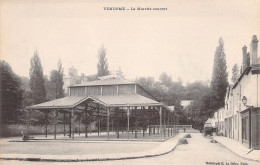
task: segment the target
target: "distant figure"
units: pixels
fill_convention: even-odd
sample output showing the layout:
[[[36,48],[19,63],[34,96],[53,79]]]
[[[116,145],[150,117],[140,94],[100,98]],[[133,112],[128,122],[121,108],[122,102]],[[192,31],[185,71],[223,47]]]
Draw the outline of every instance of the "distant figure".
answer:
[[[184,128],[184,134],[186,132],[186,128]]]

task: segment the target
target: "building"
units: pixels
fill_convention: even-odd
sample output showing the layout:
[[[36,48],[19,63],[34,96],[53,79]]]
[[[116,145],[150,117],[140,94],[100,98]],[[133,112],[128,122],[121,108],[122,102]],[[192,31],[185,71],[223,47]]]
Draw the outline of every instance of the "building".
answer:
[[[219,134],[223,133],[227,137],[239,141],[243,144],[249,148],[259,150],[260,148],[260,95],[260,58],[258,54],[258,40],[256,35],[253,35],[250,47],[250,52],[247,52],[247,48],[245,45],[242,49],[242,56],[243,60],[241,74],[237,81],[234,85],[230,85],[227,89],[227,92],[225,98],[225,107],[221,109],[214,113],[214,118],[209,120],[204,124],[208,124],[213,121],[218,129]]]
[[[70,76],[66,77],[63,77],[63,82],[64,82],[63,86],[64,94],[67,96],[69,93],[69,87],[74,85],[77,84],[77,79]]]
[[[207,127],[213,127],[212,119],[210,117],[204,124],[204,128]]]
[[[187,110],[187,107],[194,101],[192,100],[181,100],[180,105],[184,108],[182,109]]]
[[[97,75],[95,74],[90,75],[86,76],[83,74],[79,75],[81,76],[75,75],[74,76],[70,75],[65,77],[63,77],[63,83],[64,81],[63,89],[66,97],[67,96],[69,95],[69,87],[75,85],[82,83],[93,81],[99,80],[102,79],[108,79],[108,77],[106,76],[101,77],[97,77]]]
[[[225,99],[225,108],[224,117],[225,127],[224,136],[231,138],[233,138],[234,133],[233,132],[233,116],[234,112],[233,109],[234,111],[233,104],[234,106],[233,101],[233,85],[229,85],[229,88],[228,86],[227,91]]]
[[[216,112],[214,114],[215,123],[215,127],[218,129],[216,130],[218,135],[224,135],[225,131],[225,108],[222,108],[220,109]]]
[[[245,45],[242,49],[242,56],[243,60],[242,67],[242,72],[238,80],[234,85],[229,87],[226,97],[225,114],[225,136],[239,141],[249,148],[256,149],[260,150],[260,121],[259,123],[260,115],[260,101],[259,97],[260,91],[260,59],[258,53],[258,40],[256,35],[254,35],[251,42],[250,48],[250,52],[247,52],[247,48]],[[244,102],[241,101],[244,100]]]
[[[80,123],[80,118],[84,117],[86,126],[85,127],[85,136],[87,137],[88,126],[90,118],[96,120],[97,123],[106,123],[107,138],[109,141],[109,136],[110,128],[116,127],[116,131],[119,138],[119,126],[126,128],[129,134],[129,126],[135,129],[142,128],[143,132],[148,125],[154,126],[153,130],[155,130],[155,125],[160,131],[160,135],[161,139],[166,137],[166,128],[168,131],[168,137],[170,131],[172,135],[172,126],[170,129],[169,126],[178,124],[178,117],[172,110],[162,103],[158,102],[158,100],[141,86],[134,82],[125,79],[112,77],[108,76],[99,80],[81,83],[82,84],[74,85],[69,87],[69,93],[66,97],[31,106],[26,109],[30,110],[39,110],[45,113],[53,111],[55,117],[54,121],[55,129],[56,130],[57,116],[61,113],[70,115],[72,131],[72,138],[74,137],[75,121],[78,118]],[[125,126],[119,125],[119,118],[122,118],[126,120]],[[136,117],[139,121],[145,113],[145,118],[142,118],[142,122],[133,122]],[[98,125],[98,132],[102,128]],[[56,138],[56,132],[55,130],[55,140]],[[76,118],[75,115],[79,116]]]

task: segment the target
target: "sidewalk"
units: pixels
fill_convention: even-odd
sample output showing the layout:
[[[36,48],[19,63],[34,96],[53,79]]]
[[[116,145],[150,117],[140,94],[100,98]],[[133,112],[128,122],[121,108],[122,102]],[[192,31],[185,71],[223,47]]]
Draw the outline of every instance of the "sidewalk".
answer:
[[[45,154],[47,155],[33,154],[14,154],[10,153],[6,154],[2,154],[0,155],[0,159],[13,160],[25,160],[46,161],[57,161],[61,162],[70,161],[87,161],[108,160],[117,160],[128,159],[139,158],[157,156],[165,154],[170,152],[175,149],[178,143],[179,139],[183,138],[185,134],[181,133],[163,142],[159,142],[162,143],[158,146],[150,150],[140,151],[141,152],[120,153],[99,154],[94,154],[84,155],[86,154],[78,155],[72,155],[74,154],[68,155],[51,155]],[[108,141],[107,144],[111,144],[111,148],[113,148],[113,143],[110,141]],[[97,145],[103,145],[98,143],[97,141]],[[104,140],[102,143],[106,143]],[[122,143],[124,142],[119,142]]]
[[[229,137],[219,136],[214,136],[213,139],[215,140],[237,155],[246,159],[258,161],[260,162],[260,150],[252,150],[248,148],[242,144],[240,142],[233,139],[227,138]]]

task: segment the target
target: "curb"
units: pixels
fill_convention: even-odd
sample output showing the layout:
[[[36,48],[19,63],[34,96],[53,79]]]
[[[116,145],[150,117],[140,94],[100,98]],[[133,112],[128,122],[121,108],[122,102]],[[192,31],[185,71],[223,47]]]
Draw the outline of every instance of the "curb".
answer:
[[[169,153],[175,150],[179,144],[179,142],[170,150],[162,153],[154,154],[149,154],[141,156],[129,156],[117,158],[99,158],[81,159],[56,159],[34,158],[1,158],[0,156],[0,160],[11,160],[28,161],[34,161],[51,162],[76,162],[93,161],[102,161],[119,160],[136,159],[143,158],[154,157],[164,155]],[[163,140],[165,141],[173,137],[170,137],[168,138]],[[183,138],[186,136],[185,134]],[[172,136],[174,137],[176,136]]]
[[[229,148],[225,145],[218,141],[213,138],[210,138],[216,141],[221,145],[230,151],[237,156],[241,158],[249,161],[260,162],[259,160],[257,160],[245,157],[240,155]]]

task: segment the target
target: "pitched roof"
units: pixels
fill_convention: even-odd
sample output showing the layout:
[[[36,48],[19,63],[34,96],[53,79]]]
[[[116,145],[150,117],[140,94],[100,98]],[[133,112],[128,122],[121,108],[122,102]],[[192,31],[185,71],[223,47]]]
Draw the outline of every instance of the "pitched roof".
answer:
[[[98,80],[98,78],[96,74],[91,74],[93,75],[89,75],[85,76],[88,80],[89,81],[94,81]]]
[[[205,123],[205,124],[208,123],[210,124],[212,120],[212,119],[209,118]]]
[[[66,97],[50,101],[39,104],[38,104],[28,107],[28,109],[44,109],[61,108],[72,108],[79,104],[87,99],[87,97],[83,96],[82,97],[76,96],[78,97],[71,96],[67,96],[69,97]]]
[[[234,85],[232,89],[236,88],[236,87],[241,80],[244,76],[245,75],[247,75],[251,70],[252,74],[260,74],[260,64],[255,64],[257,65],[250,66],[245,69],[243,73],[242,73],[237,81]]]
[[[111,107],[118,106],[147,106],[158,105],[162,105],[158,102],[153,100],[137,94],[124,94],[120,95],[112,95],[102,96],[100,95],[92,97],[98,99],[109,106],[113,106]]]
[[[73,108],[80,104],[81,103],[89,99],[93,101],[97,102],[108,107],[125,106],[156,106],[161,105],[160,103],[151,99],[142,96],[137,94],[126,94],[122,95],[118,95],[100,96],[102,95],[94,96],[84,96],[80,97],[70,96],[59,99],[54,100],[39,104],[28,107],[27,109],[62,109]]]
[[[175,107],[176,106],[166,106],[173,112],[175,108]]]
[[[109,85],[118,85],[131,84],[135,84],[137,83],[128,80],[117,78],[115,79],[111,79],[99,80],[87,82],[80,84],[72,86],[69,87],[73,87],[86,86],[94,86]]]

